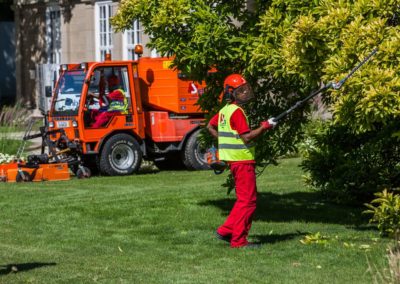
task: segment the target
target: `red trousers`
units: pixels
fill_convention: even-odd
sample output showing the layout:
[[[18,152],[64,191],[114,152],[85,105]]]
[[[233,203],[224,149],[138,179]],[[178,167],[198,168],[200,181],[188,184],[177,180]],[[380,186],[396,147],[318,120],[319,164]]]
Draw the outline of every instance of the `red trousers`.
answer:
[[[231,236],[231,247],[240,247],[248,244],[247,237],[252,224],[252,220],[256,207],[257,191],[256,186],[255,163],[234,163],[229,166],[235,182],[236,194],[237,199],[231,211],[224,224],[220,226],[217,230],[218,233],[223,236]]]
[[[95,117],[95,121],[91,127],[94,128],[98,128],[103,126],[107,124],[107,123],[115,114],[115,112],[110,112],[104,111],[106,112],[100,112],[93,115]]]

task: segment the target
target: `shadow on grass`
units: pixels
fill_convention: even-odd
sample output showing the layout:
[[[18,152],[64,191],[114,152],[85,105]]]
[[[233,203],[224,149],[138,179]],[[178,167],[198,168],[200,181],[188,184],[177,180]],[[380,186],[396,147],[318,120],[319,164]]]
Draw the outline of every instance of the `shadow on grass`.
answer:
[[[33,262],[31,263],[9,264],[5,265],[0,265],[0,276],[3,275],[10,274],[8,273],[14,272],[14,273],[26,271],[38,268],[45,266],[53,266],[57,264],[55,263],[47,263]]]
[[[346,225],[347,226],[355,227],[355,229],[372,229],[366,225],[369,217],[362,214],[365,208],[352,206],[347,206],[328,203],[323,201],[319,193],[313,192],[296,192],[285,194],[263,193],[258,193],[257,209],[253,220],[271,222],[290,222],[295,221]],[[228,198],[210,200],[199,203],[202,206],[214,206],[221,209],[224,215],[228,215],[235,201],[234,193]]]
[[[298,231],[295,233],[280,234],[260,235],[251,235],[251,237],[255,239],[256,243],[265,244],[272,244],[276,243],[290,240],[305,236],[306,235],[310,233],[306,232],[302,232]]]

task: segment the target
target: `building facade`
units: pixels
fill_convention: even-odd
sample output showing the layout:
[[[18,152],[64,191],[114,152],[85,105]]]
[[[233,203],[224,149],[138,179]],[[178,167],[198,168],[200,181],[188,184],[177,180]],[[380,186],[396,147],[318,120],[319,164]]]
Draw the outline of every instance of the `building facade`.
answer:
[[[15,66],[15,31],[14,14],[11,8],[12,1],[7,2],[0,2],[0,33],[1,37],[0,44],[0,107],[2,103],[11,103],[14,99],[16,91]]]
[[[38,94],[37,87],[37,66],[41,64],[50,64],[77,63],[88,61],[97,61],[104,60],[105,53],[111,53],[113,60],[125,60],[134,58],[133,49],[138,42],[144,45],[148,42],[148,37],[142,33],[140,24],[136,21],[132,23],[132,28],[122,33],[114,32],[109,19],[116,13],[120,1],[104,0],[69,0],[61,0],[57,1],[47,0],[14,0],[13,8],[15,16],[15,33],[16,37],[15,44],[15,61],[16,101],[22,100],[27,106],[32,108],[36,107]],[[157,56],[156,52],[145,49],[144,56]]]

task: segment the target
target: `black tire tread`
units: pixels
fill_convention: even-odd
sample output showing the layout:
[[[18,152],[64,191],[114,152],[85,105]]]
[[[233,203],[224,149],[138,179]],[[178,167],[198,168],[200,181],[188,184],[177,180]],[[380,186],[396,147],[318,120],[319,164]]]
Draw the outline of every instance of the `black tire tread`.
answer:
[[[125,175],[129,175],[139,170],[142,159],[142,152],[138,143],[133,137],[127,134],[123,133],[119,133],[112,136],[106,141],[102,148],[101,152],[99,156],[99,160],[98,164],[101,174],[111,176]],[[111,149],[114,144],[124,140],[132,142],[134,152],[137,152],[138,158],[135,164],[135,161],[134,166],[130,168],[127,172],[119,172],[113,168],[111,164],[109,163],[108,158],[109,154],[111,154]]]
[[[188,170],[205,170],[210,169],[209,165],[204,161],[199,160],[197,157],[195,152],[198,147],[198,143],[197,139],[199,134],[201,130],[199,129],[193,133],[189,138],[182,153],[182,160],[184,164]]]

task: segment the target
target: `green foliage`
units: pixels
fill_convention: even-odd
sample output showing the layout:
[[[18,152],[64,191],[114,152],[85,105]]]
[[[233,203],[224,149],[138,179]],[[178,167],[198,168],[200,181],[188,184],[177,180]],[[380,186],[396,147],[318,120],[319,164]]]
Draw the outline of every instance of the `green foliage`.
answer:
[[[6,159],[8,162],[9,158],[10,157],[7,158],[1,155],[7,154],[5,155],[14,155],[17,153],[18,149],[21,144],[21,141],[15,139],[11,139],[6,137],[0,136],[0,163],[5,161]]]
[[[329,197],[338,201],[353,202],[369,200],[375,192],[388,188],[392,188],[400,186],[400,155],[399,138],[390,134],[400,131],[399,121],[395,121],[392,125],[375,130],[359,134],[354,133],[346,127],[336,125],[331,122],[327,122],[317,129],[302,146],[304,158],[301,166],[309,173],[308,180],[309,184],[321,190]]]
[[[330,90],[322,99],[333,114],[334,125],[319,138],[322,148],[310,157],[315,163],[310,160],[305,168],[311,171],[311,182],[324,190],[336,188],[347,194],[362,191],[365,183],[372,185],[374,181],[351,180],[351,172],[355,171],[357,178],[368,178],[368,173],[362,174],[360,169],[367,170],[375,156],[380,160],[385,149],[378,147],[389,144],[397,152],[392,138],[400,133],[393,125],[400,118],[400,71],[399,67],[400,53],[400,27],[387,24],[398,8],[398,0],[337,0],[289,0],[254,1],[255,10],[246,10],[246,1],[178,0],[124,0],[112,22],[118,31],[131,27],[132,19],[139,19],[151,40],[148,46],[165,55],[174,55],[174,66],[198,80],[205,80],[208,86],[199,103],[204,110],[208,111],[210,116],[219,110],[221,103],[218,99],[224,77],[231,72],[241,72],[254,87],[257,101],[248,107],[251,125],[256,126],[264,119],[279,114],[320,86],[322,81],[326,83],[341,79],[378,45],[379,51],[373,58],[352,76],[340,90]],[[306,105],[290,114],[279,127],[265,134],[256,141],[258,164],[274,164],[277,157],[293,151],[302,136],[302,126],[310,116],[310,106]],[[379,164],[379,184],[391,183],[383,180],[386,175],[380,173],[393,171],[386,166]],[[219,71],[212,76],[208,76],[207,71],[214,67]],[[350,151],[347,143],[358,146],[355,151]],[[336,136],[342,139],[344,143],[330,140]],[[344,185],[353,189],[340,188]],[[323,170],[317,169],[324,164]]]
[[[400,230],[400,195],[393,192],[390,192],[386,189],[381,192],[376,193],[375,195],[377,198],[373,200],[368,204],[364,204],[370,209],[363,212],[371,215],[374,214],[370,220],[371,223],[376,223],[378,228],[382,235],[387,235],[393,237],[399,234]]]
[[[145,32],[149,34],[152,40],[149,44],[149,48],[156,48],[159,53],[166,55],[174,55],[174,65],[185,72],[190,73],[191,77],[201,80],[205,80],[208,86],[205,94],[200,98],[199,103],[203,109],[209,111],[210,116],[216,113],[221,107],[221,103],[218,98],[222,90],[222,83],[226,75],[233,72],[242,72],[252,84],[258,95],[257,101],[248,108],[251,123],[253,127],[259,125],[260,121],[277,114],[284,110],[294,103],[301,96],[295,94],[298,90],[297,85],[288,84],[287,80],[274,79],[261,68],[256,71],[250,63],[256,41],[260,35],[259,19],[266,11],[269,5],[263,1],[256,1],[258,9],[252,13],[245,9],[245,1],[223,1],[219,2],[202,0],[190,1],[158,1],[128,0],[122,2],[117,14],[113,19],[113,24],[119,31],[129,27],[133,19],[137,18],[141,21]],[[258,160],[268,163],[274,162],[277,156],[287,153],[289,149],[294,147],[294,140],[298,140],[299,126],[305,119],[305,115],[301,112],[292,115],[293,123],[285,125],[272,133],[268,133],[257,141],[257,154]],[[206,73],[211,68],[215,68],[219,71],[211,76]],[[292,5],[300,8],[299,4],[291,4],[286,9],[292,9]],[[288,4],[282,3],[282,13]],[[261,78],[271,78],[260,81]],[[169,13],[174,16],[168,18]],[[266,141],[272,141],[269,145]]]
[[[372,60],[354,75],[341,91],[333,91],[325,100],[331,104],[336,123],[347,126],[358,132],[368,131],[375,128],[376,123],[385,124],[392,119],[399,116],[400,104],[400,98],[398,94],[400,87],[399,74],[400,32],[399,27],[392,27],[385,24],[395,11],[396,1],[385,0],[379,1],[323,1],[310,2],[307,10],[288,9],[289,13],[283,13],[279,9],[278,1],[273,1],[269,10],[262,16],[259,24],[261,31],[260,37],[256,40],[249,68],[255,72],[262,68],[277,79],[284,78],[290,82],[297,82],[299,87],[303,86],[316,87],[321,80],[326,82],[340,79],[344,76],[375,47],[379,45],[379,52]]]
[[[27,123],[30,118],[30,112],[25,108],[21,106],[22,105],[18,103],[13,106],[3,106],[0,110],[0,154],[16,155],[18,149],[22,142],[15,137],[15,133],[18,132],[24,131]],[[4,156],[0,158],[1,161],[9,160],[8,156],[6,160],[5,156]]]
[[[316,232],[318,233],[306,235],[302,240],[300,240],[301,243],[306,245],[311,244],[319,244],[326,245],[328,242],[329,238],[326,236],[321,235],[321,233],[320,232]]]
[[[14,130],[22,127],[26,125],[29,119],[29,115],[30,115],[29,111],[18,103],[13,106],[3,106],[0,110],[0,126],[3,130],[5,129]]]

